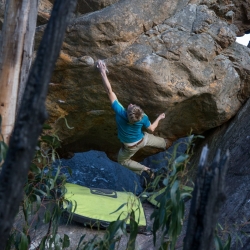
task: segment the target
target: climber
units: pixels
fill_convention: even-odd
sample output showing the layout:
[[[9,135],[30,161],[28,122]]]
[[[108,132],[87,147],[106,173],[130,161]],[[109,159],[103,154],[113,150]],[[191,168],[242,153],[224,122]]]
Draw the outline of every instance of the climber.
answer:
[[[111,103],[112,109],[115,111],[117,128],[118,128],[118,137],[122,144],[122,146],[118,154],[118,162],[125,167],[140,175],[145,170],[149,175],[153,175],[151,169],[135,161],[131,160],[131,157],[140,149],[146,146],[149,146],[159,148],[165,150],[172,145],[172,141],[155,136],[152,134],[142,131],[143,126],[144,127],[153,133],[158,125],[159,121],[165,118],[165,113],[160,114],[156,120],[151,124],[147,115],[143,111],[140,107],[134,104],[129,104],[126,110],[121,104],[118,100],[116,94],[112,90],[112,88],[106,74],[107,70],[105,63],[101,60],[97,60],[97,67],[101,74],[102,79],[105,90],[107,93]]]

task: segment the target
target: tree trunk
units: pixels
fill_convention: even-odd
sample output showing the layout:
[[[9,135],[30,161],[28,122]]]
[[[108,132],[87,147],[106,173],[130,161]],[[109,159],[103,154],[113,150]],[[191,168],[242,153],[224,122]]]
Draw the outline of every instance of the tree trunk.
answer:
[[[215,227],[218,220],[219,210],[221,206],[225,200],[225,193],[224,188],[225,176],[227,169],[229,156],[229,152],[221,159],[219,150],[211,166],[208,166],[207,161],[208,150],[207,146],[203,148],[200,160],[197,179],[193,193],[192,201],[189,214],[188,222],[184,244],[183,250],[208,250],[213,249]]]
[[[41,132],[43,124],[47,118],[46,114],[45,103],[48,87],[55,63],[60,51],[68,21],[71,14],[75,8],[76,4],[76,0],[56,0],[52,12],[51,17],[46,28],[38,50],[36,58],[30,72],[19,112],[16,121],[13,132],[10,139],[8,152],[0,174],[0,250],[4,249],[16,214],[17,214],[19,205],[23,197],[23,187],[27,179],[28,172],[34,153],[38,138]]]
[[[5,14],[1,38],[0,63],[0,113],[2,117],[2,133],[7,144],[14,125],[15,120],[17,103],[19,83],[24,84],[27,79],[27,75],[31,61],[31,56],[33,45],[33,41],[36,25],[38,5],[38,0],[6,0]]]
[[[30,7],[28,14],[28,18],[25,36],[24,37],[24,47],[23,52],[21,69],[19,81],[18,95],[17,100],[17,113],[20,107],[21,103],[21,102],[25,88],[30,68],[32,61],[32,56],[34,49],[34,39],[36,28],[37,19],[38,5],[38,0],[31,0],[29,1]]]

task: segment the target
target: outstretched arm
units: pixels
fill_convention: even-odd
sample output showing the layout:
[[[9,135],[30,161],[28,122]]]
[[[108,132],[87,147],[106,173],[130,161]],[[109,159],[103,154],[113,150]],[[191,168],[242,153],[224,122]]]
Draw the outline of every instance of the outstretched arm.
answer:
[[[151,132],[155,132],[154,131],[157,127],[159,123],[159,121],[165,118],[165,113],[163,113],[158,116],[158,117],[147,129],[151,131]]]
[[[98,60],[97,64],[97,68],[98,68],[101,74],[102,80],[106,93],[107,93],[111,103],[112,104],[117,98],[115,94],[112,90],[111,84],[110,83],[107,77],[106,72],[106,66],[104,62],[100,60]]]

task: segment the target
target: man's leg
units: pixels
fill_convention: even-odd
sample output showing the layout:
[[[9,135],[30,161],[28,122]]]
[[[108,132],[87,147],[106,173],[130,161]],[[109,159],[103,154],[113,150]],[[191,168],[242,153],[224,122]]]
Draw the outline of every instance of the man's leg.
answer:
[[[147,167],[135,161],[131,160],[131,158],[140,148],[144,146],[144,143],[141,143],[142,145],[139,144],[139,145],[133,148],[128,148],[125,146],[123,146],[120,150],[118,154],[118,163],[119,163],[125,167],[140,175],[144,170],[148,169]]]
[[[171,141],[167,139],[165,139],[161,137],[155,136],[152,134],[150,134],[146,132],[144,132],[145,136],[144,135],[145,141],[145,146],[149,146],[159,148],[165,150],[169,148],[172,144],[172,141]]]

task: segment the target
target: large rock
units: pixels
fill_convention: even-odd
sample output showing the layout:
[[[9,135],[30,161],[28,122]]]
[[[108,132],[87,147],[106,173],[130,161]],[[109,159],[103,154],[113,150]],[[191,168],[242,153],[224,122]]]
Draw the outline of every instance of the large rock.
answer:
[[[116,159],[116,154],[120,146],[117,135],[114,117],[109,101],[102,85],[99,72],[95,70],[95,62],[98,58],[105,59],[109,70],[109,78],[120,102],[125,106],[131,103],[138,103],[153,121],[161,111],[166,113],[166,118],[160,124],[156,132],[160,136],[173,138],[186,136],[192,129],[194,133],[201,133],[222,124],[235,115],[250,93],[249,88],[249,74],[250,56],[249,49],[234,42],[238,31],[236,26],[217,16],[212,8],[212,4],[203,5],[196,1],[191,4],[186,1],[144,1],[139,1],[120,1],[100,10],[75,18],[67,30],[66,36],[58,62],[52,79],[47,102],[50,117],[49,122],[53,124],[63,142],[63,151],[79,152],[93,149],[105,151],[112,159]],[[37,40],[41,36],[44,26],[40,26],[37,31]],[[64,119],[59,118],[66,118],[71,129],[66,128]],[[149,151],[150,155],[156,151]]]
[[[140,105],[153,121],[159,113],[166,112],[167,117],[160,124],[156,132],[159,136],[174,138],[179,138],[188,135],[191,130],[196,133],[201,133],[224,123],[234,116],[250,94],[249,85],[249,49],[241,45],[235,43],[236,36],[249,29],[248,12],[248,2],[245,0],[229,2],[212,0],[140,0],[136,1],[124,0],[104,0],[86,1],[79,0],[77,9],[71,23],[68,28],[62,49],[52,79],[47,101],[47,105],[50,117],[48,122],[53,125],[63,142],[62,152],[72,152],[87,151],[91,149],[105,151],[112,159],[116,159],[116,155],[120,146],[117,135],[113,112],[101,82],[100,74],[95,69],[95,61],[100,58],[105,60],[109,69],[109,77],[114,90],[122,104],[136,103]],[[53,0],[39,0],[38,24],[36,36],[36,49],[38,45],[49,18]],[[3,17],[4,0],[0,0],[0,22]],[[157,152],[150,149],[140,155],[153,154]],[[65,125],[65,120],[60,118],[66,118],[68,123],[73,129],[68,129]]]
[[[139,175],[136,174],[124,167],[119,164],[108,159],[105,153],[103,152],[91,150],[91,151],[84,153],[76,153],[70,160],[62,159],[56,162],[55,165],[54,171],[58,171],[57,170],[56,166],[61,166],[61,172],[67,175],[67,182],[77,184],[82,186],[107,189],[130,192],[137,194],[140,194],[143,190],[141,186],[140,179]],[[68,168],[70,168],[73,173],[69,174]]]
[[[210,150],[209,151],[208,161],[210,164],[216,154],[217,150],[221,149],[221,155],[224,155],[229,149],[230,155],[228,170],[225,180],[227,198],[225,203],[221,210],[220,223],[231,234],[233,241],[232,245],[230,249],[241,249],[236,235],[239,235],[244,245],[243,250],[249,249],[248,238],[243,232],[249,232],[250,229],[249,224],[250,211],[249,194],[250,172],[249,168],[250,164],[250,116],[249,118],[250,110],[250,98],[239,112],[236,117],[219,127],[205,133],[205,139],[200,141],[200,143],[196,142],[196,147],[194,150],[195,154],[190,165],[198,166],[199,156],[204,145],[207,144]]]

